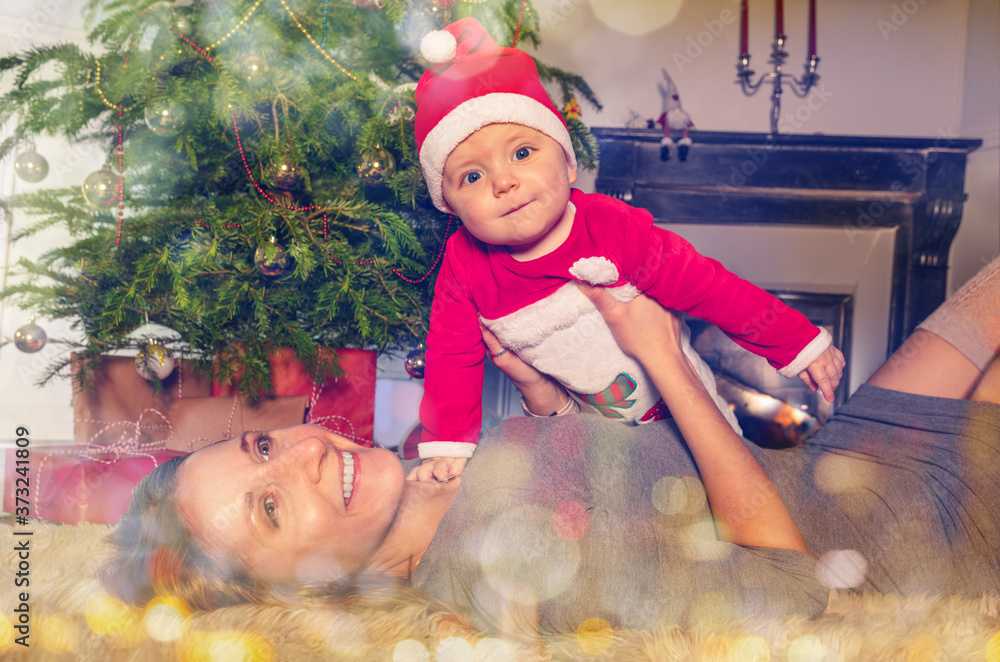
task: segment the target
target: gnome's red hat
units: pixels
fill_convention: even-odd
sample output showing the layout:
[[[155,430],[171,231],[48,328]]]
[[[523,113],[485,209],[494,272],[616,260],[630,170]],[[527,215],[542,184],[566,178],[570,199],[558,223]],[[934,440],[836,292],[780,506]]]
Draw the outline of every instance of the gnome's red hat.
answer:
[[[448,156],[465,138],[484,126],[499,123],[514,123],[527,126],[547,135],[561,145],[571,168],[576,169],[576,159],[566,124],[542,85],[533,59],[520,49],[499,47],[482,25],[473,18],[464,18],[425,36],[421,44],[421,54],[433,64],[421,77],[415,92],[417,106],[415,133],[421,166],[433,203],[442,211],[451,212],[442,195],[443,169]]]

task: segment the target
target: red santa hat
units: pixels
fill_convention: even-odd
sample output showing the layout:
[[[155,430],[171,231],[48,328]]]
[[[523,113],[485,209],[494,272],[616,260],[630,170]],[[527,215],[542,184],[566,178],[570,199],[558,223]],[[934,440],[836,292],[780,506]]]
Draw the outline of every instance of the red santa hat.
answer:
[[[542,86],[534,60],[520,49],[500,47],[475,18],[464,18],[425,36],[421,44],[421,54],[433,64],[421,77],[415,92],[416,103],[415,134],[421,166],[432,200],[439,210],[451,212],[442,195],[443,170],[448,156],[465,138],[486,125],[500,123],[514,123],[530,127],[554,139],[563,149],[570,167],[576,169],[576,158],[565,121]]]

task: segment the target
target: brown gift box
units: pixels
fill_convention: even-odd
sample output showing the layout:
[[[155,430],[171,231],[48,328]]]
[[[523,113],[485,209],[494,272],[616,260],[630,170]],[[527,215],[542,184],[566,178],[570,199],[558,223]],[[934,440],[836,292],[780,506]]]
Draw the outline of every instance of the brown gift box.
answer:
[[[266,397],[253,401],[244,396],[183,398],[173,401],[167,416],[171,429],[171,436],[167,446],[172,449],[192,451],[219,440],[240,436],[247,431],[280,429],[304,423],[307,397],[302,396],[289,396]]]
[[[87,384],[81,389],[77,378],[81,360],[75,355],[72,360],[73,378],[74,440],[77,444],[110,444],[118,442],[125,432],[131,439],[139,426],[137,442],[141,445],[168,439],[168,428],[165,419],[173,403],[183,398],[211,396],[211,378],[193,370],[190,361],[177,360],[175,369],[163,382],[163,391],[155,394],[149,382],[137,373],[133,357],[101,356]]]
[[[133,357],[102,356],[83,390],[74,381],[74,438],[77,444],[120,445],[124,442],[131,449],[166,448],[181,451],[190,451],[219,440],[241,435],[244,431],[277,429],[303,423],[307,396],[266,397],[253,401],[243,396],[211,397],[211,379],[193,369],[190,362],[178,360],[175,369],[163,382],[163,391],[154,394],[151,384],[136,372]],[[74,375],[80,368],[79,359],[73,358]]]

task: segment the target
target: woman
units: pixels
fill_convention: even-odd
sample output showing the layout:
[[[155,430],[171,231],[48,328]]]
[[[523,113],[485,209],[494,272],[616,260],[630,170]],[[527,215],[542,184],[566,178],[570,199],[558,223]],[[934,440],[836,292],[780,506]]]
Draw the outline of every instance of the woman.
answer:
[[[109,583],[120,596],[140,603],[156,592],[176,593],[201,609],[250,600],[290,600],[293,591],[339,595],[370,576],[412,577],[413,587],[470,616],[477,627],[498,632],[569,631],[595,615],[624,627],[643,628],[659,623],[686,623],[707,615],[728,618],[823,612],[829,587],[857,587],[881,591],[963,593],[1000,592],[1000,492],[995,469],[1000,458],[1000,362],[1000,260],[996,260],[933,315],[806,446],[785,451],[761,451],[735,437],[680,351],[675,318],[648,298],[622,305],[598,287],[584,289],[613,330],[620,345],[644,364],[675,419],[632,429],[592,415],[512,419],[491,431],[461,478],[442,483],[407,475],[389,451],[363,448],[321,429],[304,426],[221,442],[157,469],[141,486],[113,536],[120,553],[108,572]],[[522,391],[528,411],[559,412],[567,397],[561,389],[505,351],[488,333],[483,336],[496,362]]]

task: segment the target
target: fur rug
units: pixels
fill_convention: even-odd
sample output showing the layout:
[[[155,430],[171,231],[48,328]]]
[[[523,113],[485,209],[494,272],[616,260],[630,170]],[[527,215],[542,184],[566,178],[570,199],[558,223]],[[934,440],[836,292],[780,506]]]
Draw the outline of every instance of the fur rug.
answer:
[[[0,607],[0,656],[6,659],[115,661],[120,660],[325,660],[415,662],[505,662],[543,660],[648,660],[652,662],[699,660],[787,660],[797,662],[896,660],[909,662],[945,660],[1000,662],[1000,595],[973,600],[952,597],[918,596],[897,597],[833,593],[826,614],[812,621],[794,615],[775,621],[708,622],[689,629],[666,627],[653,631],[612,631],[596,623],[589,630],[546,638],[532,645],[505,642],[472,632],[462,618],[415,603],[383,608],[348,609],[293,609],[256,605],[228,608],[209,613],[183,614],[183,608],[165,603],[142,610],[125,608],[108,598],[93,574],[106,551],[106,525],[67,526],[32,520],[27,527],[0,523],[0,567],[4,568]],[[16,643],[21,591],[28,592],[29,649]],[[20,560],[14,546],[28,540],[28,586],[14,586]],[[32,536],[15,536],[14,531],[32,531]]]

